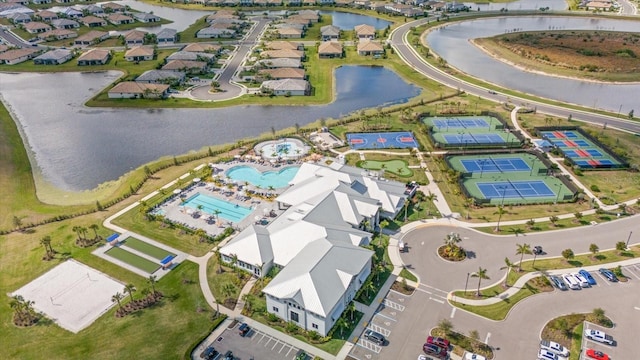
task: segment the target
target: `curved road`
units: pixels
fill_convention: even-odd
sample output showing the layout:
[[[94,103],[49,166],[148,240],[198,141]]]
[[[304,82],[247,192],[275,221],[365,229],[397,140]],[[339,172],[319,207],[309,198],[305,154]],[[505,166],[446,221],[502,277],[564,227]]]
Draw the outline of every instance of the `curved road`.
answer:
[[[432,18],[418,20],[401,25],[392,32],[390,36],[391,45],[399,56],[411,67],[425,76],[438,82],[455,89],[459,89],[467,93],[478,96],[498,102],[505,102],[509,99],[535,106],[539,112],[563,118],[567,118],[570,114],[573,119],[602,125],[605,124],[610,127],[638,134],[640,134],[640,124],[639,122],[593,113],[560,107],[517,97],[504,95],[499,93],[495,94],[490,94],[486,88],[472,84],[448,74],[429,64],[422,58],[408,42],[407,37],[412,27],[416,27],[433,20]]]

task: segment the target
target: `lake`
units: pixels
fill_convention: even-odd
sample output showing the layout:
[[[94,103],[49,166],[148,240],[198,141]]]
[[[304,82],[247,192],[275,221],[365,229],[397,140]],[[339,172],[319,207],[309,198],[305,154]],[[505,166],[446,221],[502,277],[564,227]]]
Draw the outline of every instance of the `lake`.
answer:
[[[239,106],[217,109],[148,109],[86,108],[82,103],[118,78],[119,72],[37,74],[33,73],[0,73],[0,94],[16,117],[26,140],[34,168],[38,167],[44,178],[57,187],[68,190],[80,190],[91,189],[103,182],[116,179],[136,167],[164,156],[178,155],[207,146],[234,142],[239,139],[256,136],[270,131],[271,127],[280,129],[298,124],[302,126],[321,118],[337,118],[361,109],[406,102],[420,93],[420,88],[406,82],[393,72],[381,67],[345,66],[335,70],[336,100],[330,104],[315,106]]]
[[[320,13],[323,15],[328,15],[332,16],[332,24],[338,27],[342,30],[353,30],[355,26],[363,24],[372,25],[376,30],[381,30],[392,24],[391,22],[374,17],[370,16],[351,13],[346,12],[332,11],[321,11]]]

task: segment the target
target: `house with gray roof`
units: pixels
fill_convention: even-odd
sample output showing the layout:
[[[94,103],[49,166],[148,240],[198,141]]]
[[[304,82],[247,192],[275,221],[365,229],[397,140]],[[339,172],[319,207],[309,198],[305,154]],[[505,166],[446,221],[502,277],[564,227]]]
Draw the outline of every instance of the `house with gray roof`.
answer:
[[[153,14],[147,13],[142,13],[133,13],[133,15],[137,20],[145,23],[160,22],[161,18]]]
[[[212,27],[207,27],[202,29],[197,32],[196,37],[199,38],[230,38],[236,36],[236,31],[232,29],[221,29],[217,28],[210,26]]]
[[[272,94],[278,96],[305,96],[310,95],[311,87],[309,82],[305,80],[295,79],[283,79],[279,80],[269,80],[262,83],[260,88],[263,93],[267,93]]]
[[[158,44],[162,44],[173,43],[177,42],[178,39],[177,30],[169,28],[164,28],[156,34],[156,37]]]
[[[321,32],[321,39],[322,41],[326,41],[339,40],[340,35],[340,31],[341,31],[339,27],[332,25],[325,25],[327,26],[322,26],[320,30]]]
[[[65,7],[60,13],[64,15],[67,18],[71,18],[71,19],[84,17],[82,16],[84,15],[82,12],[71,7]]]
[[[58,65],[67,62],[73,58],[73,51],[66,49],[54,49],[38,56],[33,59],[35,65]]]
[[[176,85],[185,81],[186,75],[185,73],[180,71],[160,70],[148,70],[143,73],[135,79],[136,82],[149,83],[163,84],[167,84]]]
[[[202,53],[183,51],[177,51],[167,56],[166,61],[176,60],[199,61],[205,61],[210,64],[216,62],[216,55],[209,53]]]
[[[31,16],[27,14],[23,13],[13,13],[6,17],[13,23],[16,24],[22,24],[27,23],[32,21]]]
[[[298,68],[302,67],[302,63],[300,59],[280,58],[276,58],[272,59],[266,59],[260,60],[255,63],[253,67],[256,68],[288,68],[286,67],[294,68]]]
[[[70,19],[62,18],[63,19],[58,19],[51,21],[51,25],[54,27],[58,29],[72,29],[79,28],[80,24],[79,23],[75,21]]]

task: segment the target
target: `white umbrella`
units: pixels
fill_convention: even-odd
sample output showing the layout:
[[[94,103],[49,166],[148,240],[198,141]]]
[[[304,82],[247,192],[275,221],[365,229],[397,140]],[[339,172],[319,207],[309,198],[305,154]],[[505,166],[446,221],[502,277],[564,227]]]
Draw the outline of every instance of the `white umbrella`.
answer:
[[[234,155],[234,158],[237,159],[241,158],[241,156],[239,155]]]
[[[180,189],[174,189],[173,192],[174,194],[178,194],[182,192],[182,190]]]
[[[202,181],[201,180],[201,178],[194,178],[192,181],[195,183]]]

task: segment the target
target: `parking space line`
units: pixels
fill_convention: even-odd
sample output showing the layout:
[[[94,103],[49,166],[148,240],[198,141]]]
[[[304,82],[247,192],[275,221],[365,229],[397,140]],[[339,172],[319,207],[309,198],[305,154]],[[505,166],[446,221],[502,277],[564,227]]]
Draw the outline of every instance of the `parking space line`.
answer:
[[[627,269],[625,269],[637,279],[640,280],[640,278],[635,272],[630,269],[632,268],[627,267]]]
[[[605,283],[610,286],[611,285],[607,279],[601,274],[599,273],[600,272],[596,273],[603,281]]]
[[[427,288],[431,289],[435,291],[440,292],[446,295],[448,292],[425,284],[419,284],[419,287],[421,287],[423,286]]]
[[[383,301],[383,303],[384,305],[392,308],[399,311],[404,311],[405,307],[405,306],[399,304],[385,298]]]
[[[259,333],[263,336],[260,338],[261,339],[257,341],[258,344],[264,339],[265,335],[264,333]]]
[[[293,349],[294,351],[294,347],[292,346],[290,346],[290,348],[288,352],[287,351],[286,356],[287,358]]]
[[[387,319],[391,320],[395,322],[397,322],[397,320],[393,318],[387,316],[380,313],[377,313],[373,316],[378,316],[383,317]]]
[[[383,336],[387,337],[390,335],[391,331],[385,328],[374,324],[370,324],[368,328],[383,335]]]
[[[276,340],[275,344],[273,345],[271,350],[274,350],[276,346],[280,344],[279,340]]]
[[[417,288],[416,290],[423,292],[427,294],[435,296],[444,300],[448,299],[446,297],[435,294],[429,291],[423,289]]]
[[[264,345],[265,348],[271,341],[272,340],[273,340],[275,339],[269,336],[269,339],[267,341]]]
[[[371,342],[361,338],[356,344],[367,349],[377,354],[379,354],[382,348],[380,346],[376,345]]]

